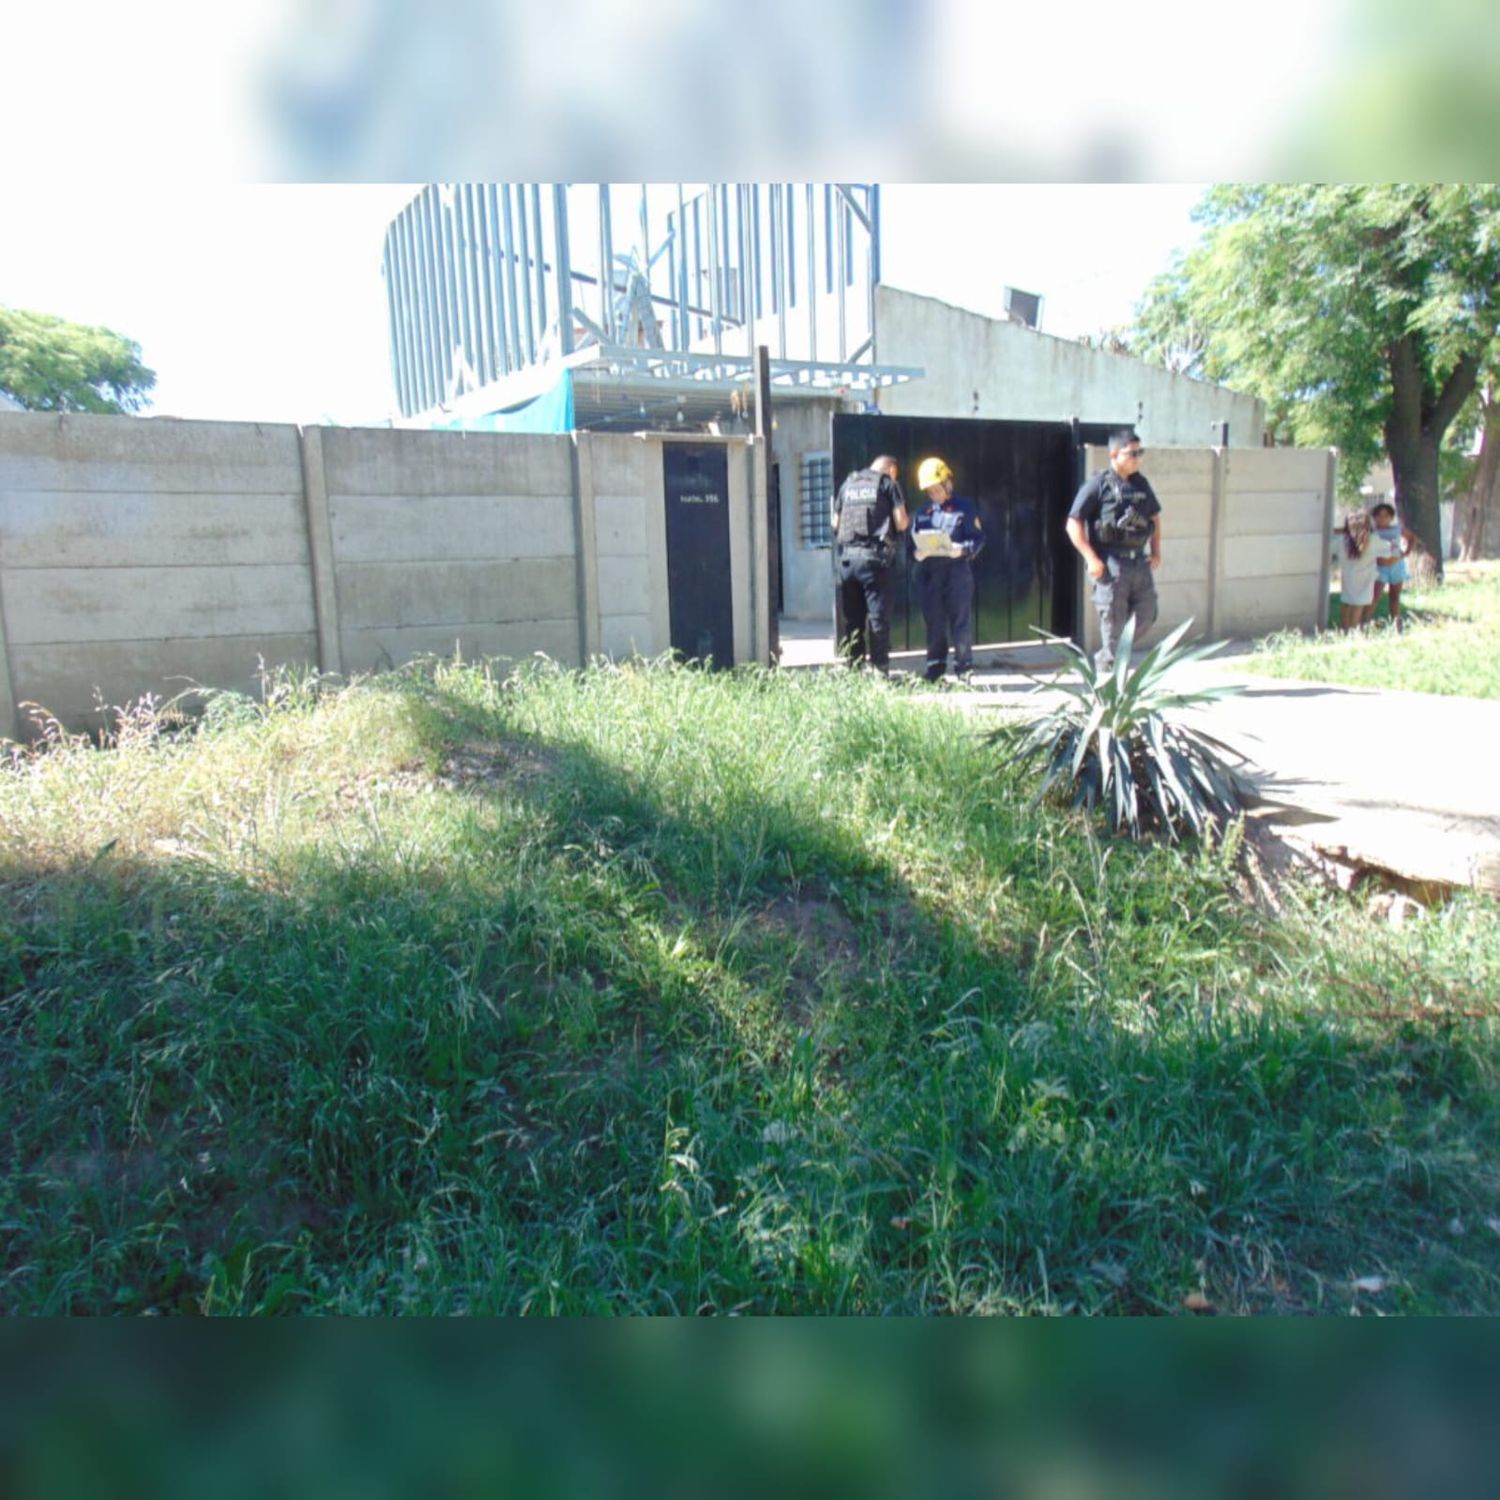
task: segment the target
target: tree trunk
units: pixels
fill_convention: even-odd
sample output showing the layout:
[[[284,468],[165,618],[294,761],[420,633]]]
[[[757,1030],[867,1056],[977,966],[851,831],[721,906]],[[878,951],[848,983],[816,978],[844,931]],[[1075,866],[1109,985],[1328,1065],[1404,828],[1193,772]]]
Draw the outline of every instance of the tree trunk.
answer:
[[[1441,539],[1438,445],[1424,437],[1414,442],[1387,443],[1393,471],[1396,502],[1401,520],[1418,536],[1423,549],[1431,556],[1439,582],[1443,573],[1443,555]]]
[[[1469,353],[1461,357],[1438,391],[1424,369],[1414,334],[1407,334],[1388,345],[1387,354],[1392,380],[1392,406],[1385,428],[1387,453],[1391,460],[1400,519],[1415,533],[1432,560],[1439,582],[1443,578],[1444,558],[1441,537],[1439,451],[1446,432],[1477,383],[1480,361]]]
[[[1495,532],[1500,530],[1500,517],[1497,513],[1497,481],[1500,477],[1500,404],[1489,394],[1483,403],[1483,423],[1480,448],[1471,489],[1456,505],[1454,533],[1460,560],[1472,561],[1495,552]]]

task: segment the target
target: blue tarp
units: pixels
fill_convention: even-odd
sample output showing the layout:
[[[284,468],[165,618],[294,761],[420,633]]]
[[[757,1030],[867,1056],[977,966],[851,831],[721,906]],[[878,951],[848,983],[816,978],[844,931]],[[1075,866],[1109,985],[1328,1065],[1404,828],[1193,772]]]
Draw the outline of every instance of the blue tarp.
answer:
[[[571,371],[564,370],[550,389],[523,405],[489,413],[433,423],[435,429],[450,430],[544,434],[566,433],[573,429],[575,418],[574,392]]]

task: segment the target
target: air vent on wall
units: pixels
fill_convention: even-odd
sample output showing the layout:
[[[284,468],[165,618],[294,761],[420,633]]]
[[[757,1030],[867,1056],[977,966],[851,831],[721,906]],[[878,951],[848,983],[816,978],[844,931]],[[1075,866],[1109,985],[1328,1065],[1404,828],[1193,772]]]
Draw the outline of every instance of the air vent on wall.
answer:
[[[1003,289],[1003,303],[1006,316],[1012,321],[1034,329],[1039,327],[1042,295],[1023,291],[1008,286]]]

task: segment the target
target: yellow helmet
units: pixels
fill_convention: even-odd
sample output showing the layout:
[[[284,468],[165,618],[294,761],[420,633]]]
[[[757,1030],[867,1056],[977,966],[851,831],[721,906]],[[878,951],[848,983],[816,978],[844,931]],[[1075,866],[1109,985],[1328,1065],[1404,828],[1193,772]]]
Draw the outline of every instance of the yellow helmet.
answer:
[[[929,457],[920,462],[917,473],[918,488],[924,492],[928,489],[951,479],[953,474],[949,467],[941,458]]]

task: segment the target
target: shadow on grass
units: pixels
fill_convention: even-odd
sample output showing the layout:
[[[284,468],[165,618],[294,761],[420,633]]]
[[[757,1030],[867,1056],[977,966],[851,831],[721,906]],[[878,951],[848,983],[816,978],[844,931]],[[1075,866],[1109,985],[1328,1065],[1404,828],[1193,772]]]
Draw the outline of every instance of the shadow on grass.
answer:
[[[955,912],[912,886],[893,854],[772,794],[745,787],[712,810],[676,805],[577,739],[536,739],[430,683],[411,698],[436,778],[333,840],[266,857],[238,873],[189,857],[5,869],[2,1131],[11,1155],[0,1204],[12,1254],[0,1301],[9,1311],[958,1311],[1172,1309],[1196,1287],[1248,1311],[1315,1306],[1349,1254],[1406,1253],[1418,1229],[1495,1189],[1474,1179],[1473,1154],[1494,1119],[1460,1120],[1451,1102],[1482,1079],[1469,1051],[1341,1033],[1321,1014],[1218,1005],[1204,989],[1204,954],[1233,937],[1227,905],[1162,930],[1158,867],[1116,874],[1107,909],[1090,911],[1086,871],[1107,872],[1076,839],[1053,862],[975,833],[976,863],[995,888],[1018,876],[1038,885],[1028,904]],[[1495,1306],[1494,1256],[1447,1258],[1448,1285],[1422,1287],[1416,1305]],[[1394,1206],[1382,1230],[1367,1215],[1380,1194]]]

